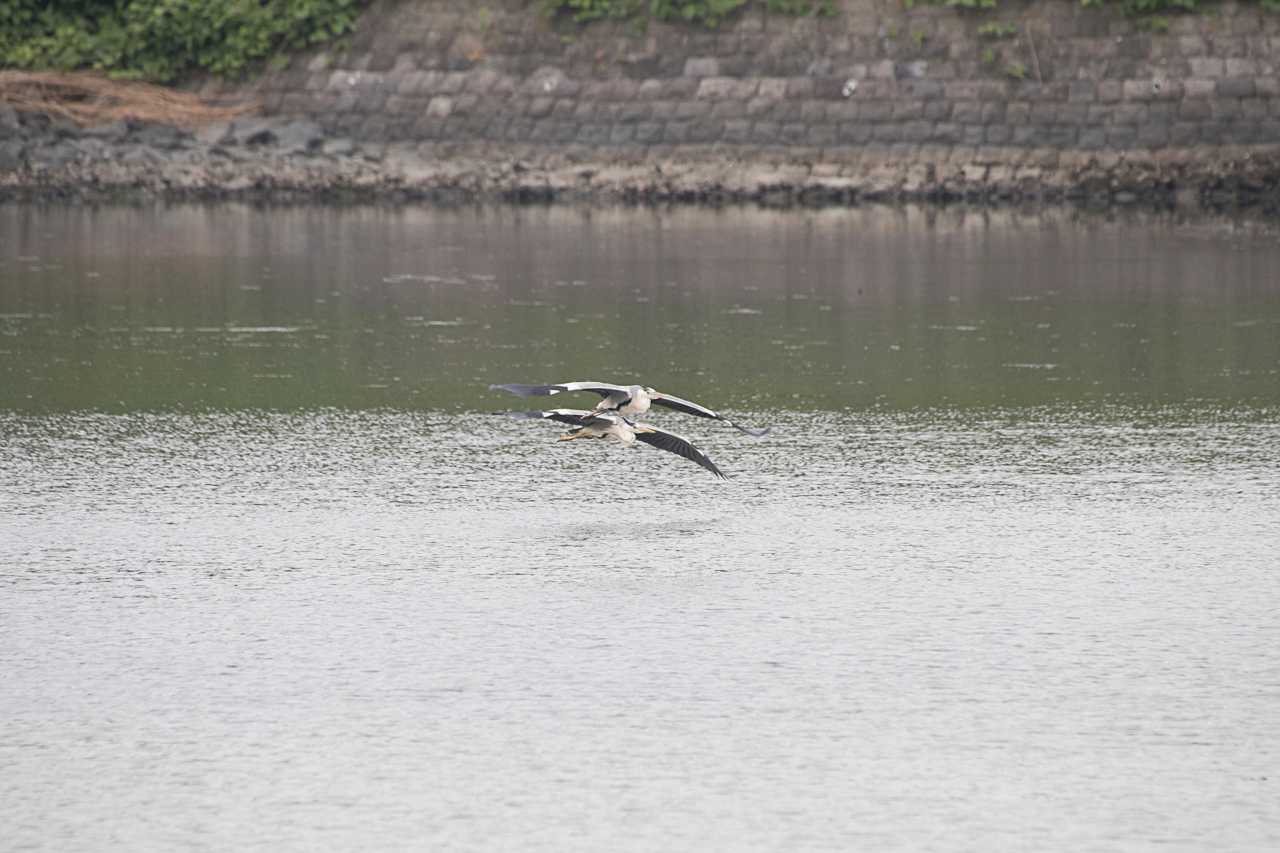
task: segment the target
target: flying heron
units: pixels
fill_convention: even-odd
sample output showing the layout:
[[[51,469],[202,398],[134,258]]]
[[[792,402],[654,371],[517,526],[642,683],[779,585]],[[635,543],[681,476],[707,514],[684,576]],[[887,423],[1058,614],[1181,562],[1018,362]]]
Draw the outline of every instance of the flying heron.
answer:
[[[587,392],[599,394],[602,398],[593,411],[597,413],[612,412],[628,417],[645,414],[654,404],[700,417],[719,420],[747,435],[761,438],[769,432],[769,428],[751,429],[738,425],[720,413],[682,398],[659,392],[651,387],[636,385],[625,386],[591,381],[577,381],[547,385],[503,384],[490,385],[490,389],[501,389],[523,397],[546,396],[572,392]]]
[[[692,461],[723,479],[728,479],[705,454],[684,438],[648,424],[633,422],[615,413],[570,409],[556,409],[540,411],[502,413],[513,417],[532,419],[549,419],[569,424],[573,427],[558,439],[564,441],[585,438],[593,438],[617,441],[626,446],[631,446],[640,441],[662,450],[669,451]]]

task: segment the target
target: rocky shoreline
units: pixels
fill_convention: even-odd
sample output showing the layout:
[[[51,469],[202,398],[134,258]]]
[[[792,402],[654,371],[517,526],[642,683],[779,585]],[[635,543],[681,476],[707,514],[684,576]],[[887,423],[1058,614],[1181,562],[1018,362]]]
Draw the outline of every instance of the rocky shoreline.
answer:
[[[156,200],[212,200],[362,202],[459,201],[829,205],[914,201],[1004,204],[1075,202],[1092,206],[1131,205],[1254,209],[1269,215],[1280,214],[1280,146],[1191,148],[1119,153],[995,147],[905,145],[828,148],[704,146],[622,146],[610,147],[421,143],[366,143],[325,134],[316,123],[304,119],[248,117],[188,132],[169,126],[126,122],[84,129],[49,116],[17,113],[0,106],[0,198],[105,201]]]

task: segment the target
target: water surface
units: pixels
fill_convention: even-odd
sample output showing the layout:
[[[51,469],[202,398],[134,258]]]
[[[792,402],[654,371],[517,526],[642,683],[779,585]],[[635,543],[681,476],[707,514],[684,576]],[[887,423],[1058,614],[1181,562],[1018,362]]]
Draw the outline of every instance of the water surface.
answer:
[[[1280,244],[1268,229],[1223,222],[945,211],[724,211],[155,208],[89,210],[0,206],[0,827],[11,849],[480,849],[1271,850],[1279,846],[1280,542]],[[637,378],[776,429],[765,441],[671,413],[660,422],[692,438],[732,476],[726,483],[671,455],[582,442],[555,444],[555,426],[485,415],[519,400],[486,390],[491,381]]]

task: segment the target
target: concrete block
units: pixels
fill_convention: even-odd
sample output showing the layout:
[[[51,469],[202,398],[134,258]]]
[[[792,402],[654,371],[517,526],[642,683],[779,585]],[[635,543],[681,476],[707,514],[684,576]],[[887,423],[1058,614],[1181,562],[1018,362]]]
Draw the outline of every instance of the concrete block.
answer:
[[[902,93],[907,97],[926,100],[939,98],[943,97],[945,89],[942,81],[918,79],[902,81],[900,85]]]
[[[708,143],[718,141],[723,130],[724,123],[710,119],[700,119],[692,122],[689,127],[688,136],[688,143]]]
[[[756,143],[768,145],[777,144],[780,139],[780,128],[778,123],[774,121],[756,121],[752,127],[752,138]]]
[[[981,103],[981,123],[985,125],[989,125],[1002,123],[1006,121],[1007,106],[1004,102],[994,101],[989,101]]]
[[[923,118],[928,121],[933,122],[946,121],[953,118],[953,105],[950,101],[943,99],[937,99],[935,100],[928,100],[924,102]]]
[[[1141,148],[1161,148],[1167,146],[1169,141],[1169,126],[1162,123],[1148,123],[1138,128],[1136,144]]]
[[[1014,137],[1014,131],[1006,124],[991,124],[987,129],[987,145],[1009,145]]]
[[[1208,99],[1185,99],[1178,107],[1178,118],[1190,122],[1198,122],[1207,120],[1213,115],[1212,104]]]
[[[836,126],[829,124],[810,124],[808,130],[807,143],[812,146],[825,147],[836,144],[837,137]]]
[[[634,141],[644,144],[652,144],[660,141],[663,137],[663,124],[656,122],[641,122],[635,126],[633,137]]]
[[[1177,147],[1192,146],[1198,144],[1200,140],[1200,125],[1192,122],[1176,122],[1170,126],[1169,144]]]
[[[1083,103],[1069,103],[1056,104],[1055,122],[1059,124],[1077,126],[1083,125],[1087,120],[1089,104]]]
[[[1107,129],[1107,141],[1108,147],[1119,148],[1130,148],[1135,144],[1137,137],[1137,128],[1131,125],[1113,125]]]
[[[781,125],[779,132],[779,139],[782,143],[793,145],[804,144],[806,141],[808,128],[805,124],[798,122],[792,122]]]
[[[892,115],[892,120],[899,121],[923,118],[924,112],[924,102],[920,100],[908,100],[899,100],[893,104]]]
[[[1097,99],[1097,85],[1091,81],[1083,80],[1069,82],[1068,89],[1068,100],[1074,102],[1091,102]]]
[[[806,123],[821,121],[826,117],[826,106],[824,102],[810,99],[798,100],[792,99],[774,111],[774,115],[784,121],[802,121]]]
[[[722,100],[734,96],[736,80],[726,77],[706,77],[700,80],[695,96],[700,99]]]
[[[1216,85],[1216,93],[1219,97],[1230,98],[1237,98],[1254,96],[1256,89],[1253,78],[1228,78],[1217,80]]]
[[[1191,71],[1191,76],[1197,78],[1218,79],[1226,76],[1226,67],[1224,59],[1213,57],[1192,57],[1188,60]]]
[[[775,99],[779,100],[787,97],[787,80],[784,78],[764,78],[759,81],[758,86],[758,97],[762,99]]]
[[[837,135],[838,143],[850,145],[863,145],[871,139],[871,125],[858,122],[843,122],[838,126]]]
[[[1145,103],[1123,103],[1116,106],[1112,113],[1115,122],[1122,124],[1140,125],[1145,122],[1148,116],[1148,109]]]
[[[1216,81],[1207,79],[1191,78],[1183,81],[1183,89],[1185,98],[1192,99],[1208,98],[1213,97],[1216,93]]]
[[[1260,72],[1259,63],[1250,58],[1242,58],[1230,57],[1225,60],[1225,76],[1231,78],[1241,78],[1257,76]]]
[[[868,101],[861,103],[859,111],[859,116],[863,121],[876,122],[882,122],[890,119],[893,112],[893,101]]]
[[[1097,100],[1104,103],[1112,103],[1120,101],[1124,94],[1122,81],[1114,80],[1103,80],[1098,83],[1096,88]]]
[[[720,65],[719,60],[713,57],[697,57],[686,60],[684,67],[684,76],[690,78],[716,77],[720,75]]]
[[[1106,147],[1107,143],[1107,133],[1105,129],[1101,128],[1087,128],[1080,131],[1077,141],[1077,145],[1081,148],[1089,150],[1094,150]]]
[[[727,143],[738,144],[744,144],[750,141],[751,137],[751,122],[744,119],[736,119],[725,122],[721,140]]]

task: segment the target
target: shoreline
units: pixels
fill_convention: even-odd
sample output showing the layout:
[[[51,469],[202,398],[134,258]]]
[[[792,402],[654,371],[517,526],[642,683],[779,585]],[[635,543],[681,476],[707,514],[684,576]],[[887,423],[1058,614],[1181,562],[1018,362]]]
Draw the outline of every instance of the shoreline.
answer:
[[[1123,152],[919,145],[768,149],[727,146],[584,147],[475,143],[367,143],[327,134],[315,123],[305,119],[249,117],[189,131],[163,125],[123,122],[91,128],[0,108],[0,200],[148,201],[426,202],[590,203],[800,206],[845,206],[866,203],[969,203],[992,206],[1069,203],[1092,207],[1129,206],[1211,210],[1242,209],[1268,216],[1280,216],[1280,146],[1242,146]]]

